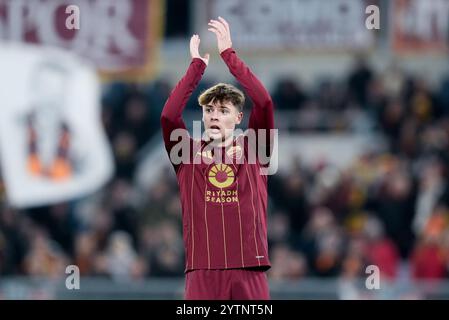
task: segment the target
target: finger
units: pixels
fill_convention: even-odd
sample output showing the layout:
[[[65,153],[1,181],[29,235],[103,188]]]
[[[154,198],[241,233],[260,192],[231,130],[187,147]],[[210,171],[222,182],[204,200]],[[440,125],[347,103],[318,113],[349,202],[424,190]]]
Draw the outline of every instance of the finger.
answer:
[[[209,22],[208,24],[210,28],[213,28],[216,29],[221,35],[222,31],[223,30],[221,30],[216,22]]]
[[[223,34],[226,34],[228,32],[226,26],[220,21],[215,20],[219,29],[220,29]]]
[[[213,26],[219,30],[219,31],[222,35],[226,35],[227,33],[226,27],[220,22],[215,20],[212,23]]]
[[[225,35],[227,32],[227,31],[224,25],[220,22],[216,20],[210,20],[212,21],[208,24],[213,26],[219,30],[221,34]]]
[[[191,49],[196,50],[198,50],[199,46],[198,47],[198,42],[195,40],[194,39],[191,43]]]
[[[221,33],[215,28],[211,28],[213,27],[209,28],[208,29],[208,30],[214,33],[216,33],[214,34],[218,37],[222,37]]]
[[[228,23],[225,19],[220,16],[218,18],[222,23],[225,27],[228,33],[230,34],[230,28]]]
[[[204,57],[204,59],[206,59],[208,61],[210,57],[209,53],[206,53]]]
[[[197,36],[193,35],[190,42],[190,51],[193,56],[198,56],[199,54],[199,42]]]

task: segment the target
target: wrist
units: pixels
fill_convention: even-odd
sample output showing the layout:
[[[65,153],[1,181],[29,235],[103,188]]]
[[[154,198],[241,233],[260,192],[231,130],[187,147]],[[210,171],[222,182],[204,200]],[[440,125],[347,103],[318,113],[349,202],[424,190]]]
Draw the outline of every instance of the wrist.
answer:
[[[207,65],[203,59],[199,57],[192,57],[191,63],[195,63],[204,64],[206,67]]]
[[[232,45],[231,47],[229,47],[225,49],[220,52],[220,55],[226,54],[233,51]]]

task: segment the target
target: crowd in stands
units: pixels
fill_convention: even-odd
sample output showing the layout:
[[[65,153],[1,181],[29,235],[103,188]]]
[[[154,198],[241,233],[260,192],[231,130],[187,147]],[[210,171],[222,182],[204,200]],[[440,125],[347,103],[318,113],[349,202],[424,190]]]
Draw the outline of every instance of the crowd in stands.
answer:
[[[384,278],[394,280],[404,273],[411,280],[449,278],[449,78],[441,80],[437,86],[432,86],[418,75],[411,75],[396,65],[379,74],[364,59],[359,59],[347,76],[334,80],[326,79],[305,90],[298,79],[282,78],[270,89],[276,108],[278,128],[295,133],[326,132],[331,135],[338,132],[373,132],[383,135],[388,143],[386,151],[365,153],[344,170],[338,170],[325,160],[312,166],[305,164],[299,156],[291,169],[269,177],[269,197],[268,226],[270,255],[272,266],[268,273],[271,279],[299,280],[308,277],[322,277],[355,278],[364,275],[366,266],[377,265]],[[148,191],[137,187],[133,179],[137,165],[150,141],[162,140],[159,122],[161,110],[174,84],[159,78],[147,86],[119,83],[110,84],[103,89],[102,120],[113,151],[116,169],[113,179],[103,188],[89,197],[54,205],[20,210],[7,206],[4,185],[0,183],[0,277],[21,275],[58,277],[70,263],[79,266],[82,276],[98,276],[118,280],[137,280],[149,277],[182,277],[184,269],[184,250],[182,238],[181,208],[175,175],[168,161],[157,182]],[[192,98],[187,109],[192,110],[197,106]],[[211,84],[204,81],[197,92]],[[278,119],[290,119],[287,123]]]

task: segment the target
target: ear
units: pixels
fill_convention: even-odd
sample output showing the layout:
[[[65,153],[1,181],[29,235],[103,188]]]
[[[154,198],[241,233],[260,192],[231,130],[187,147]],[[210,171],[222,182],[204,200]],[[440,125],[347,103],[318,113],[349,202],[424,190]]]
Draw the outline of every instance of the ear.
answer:
[[[237,115],[236,124],[240,124],[243,118],[243,112],[239,112]]]

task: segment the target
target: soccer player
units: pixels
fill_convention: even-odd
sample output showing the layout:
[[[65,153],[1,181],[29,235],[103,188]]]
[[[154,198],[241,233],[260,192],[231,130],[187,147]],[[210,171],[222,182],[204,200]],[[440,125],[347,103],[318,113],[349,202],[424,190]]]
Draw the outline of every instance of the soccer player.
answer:
[[[186,73],[170,94],[162,112],[161,121],[165,146],[176,172],[182,204],[183,234],[186,256],[186,268],[185,299],[224,299],[270,299],[266,272],[270,267],[267,244],[267,176],[261,173],[267,164],[262,164],[258,153],[252,157],[259,148],[270,154],[272,147],[272,136],[267,131],[264,137],[258,132],[274,128],[273,104],[269,93],[233,49],[229,24],[220,16],[217,20],[210,20],[208,30],[216,35],[220,55],[232,74],[242,86],[253,102],[247,131],[235,137],[235,128],[242,120],[245,97],[242,91],[229,84],[220,83],[208,89],[197,98],[202,110],[205,129],[204,139],[197,141],[189,137],[182,119],[182,111],[201,78],[209,62],[209,55],[200,56],[199,51],[200,37],[194,34],[190,41],[191,62]],[[179,152],[171,152],[176,145],[187,141],[189,153],[180,164],[172,159]],[[175,129],[184,129],[185,134],[171,136]],[[255,134],[248,134],[252,129]]]

